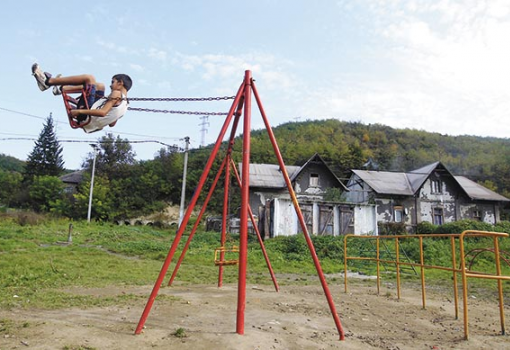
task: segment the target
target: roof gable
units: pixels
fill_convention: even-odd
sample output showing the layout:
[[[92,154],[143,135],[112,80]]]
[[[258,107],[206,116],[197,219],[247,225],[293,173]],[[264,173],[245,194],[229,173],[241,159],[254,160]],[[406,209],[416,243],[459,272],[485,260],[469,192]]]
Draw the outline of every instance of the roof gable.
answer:
[[[250,172],[250,187],[273,188],[282,188],[286,187],[285,180],[278,164],[250,164],[249,170]],[[336,180],[341,187],[345,190],[345,187],[342,183],[329,167],[319,155],[316,153],[301,166],[285,166],[290,180],[293,181],[308,167],[314,162],[318,162]],[[240,164],[238,168],[242,169],[242,164]]]

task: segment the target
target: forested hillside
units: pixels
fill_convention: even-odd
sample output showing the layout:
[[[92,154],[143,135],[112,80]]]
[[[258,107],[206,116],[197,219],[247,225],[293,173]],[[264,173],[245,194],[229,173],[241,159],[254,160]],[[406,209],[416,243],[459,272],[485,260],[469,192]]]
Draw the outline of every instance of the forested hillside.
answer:
[[[371,159],[368,169],[386,171],[409,171],[440,160],[453,174],[466,176],[510,198],[510,139],[469,136],[451,136],[411,129],[396,129],[378,124],[367,125],[357,122],[345,122],[332,119],[320,121],[311,121],[283,124],[273,129],[285,162],[290,165],[301,165],[317,151],[340,177],[345,176],[349,169],[363,169],[365,164]],[[266,130],[260,130],[252,133],[251,146],[251,162],[256,163],[272,163],[276,162]],[[240,150],[239,141],[235,149]]]
[[[25,163],[23,161],[19,160],[16,158],[9,156],[0,153],[0,170],[22,172]]]
[[[367,125],[357,122],[343,122],[333,119],[282,124],[273,129],[286,165],[302,165],[315,153],[319,154],[327,163],[340,179],[346,179],[350,169],[365,169],[385,171],[410,171],[440,160],[454,175],[463,175],[509,198],[510,190],[510,140],[469,136],[450,136],[410,129],[395,129],[379,124]],[[156,212],[170,203],[180,203],[183,168],[183,155],[178,149],[163,149],[151,160],[137,161],[128,140],[108,135],[97,140],[100,147],[97,157],[93,212],[94,217],[109,220]],[[86,169],[84,181],[72,197],[63,193],[62,184],[57,175],[47,174],[36,166],[34,175],[28,176],[24,163],[14,158],[0,154],[0,206],[28,208],[38,211],[48,211],[68,217],[83,218],[86,212],[89,195],[92,156],[83,165]],[[191,150],[189,154],[186,193],[187,201],[191,198],[211,152],[211,146]],[[252,131],[251,144],[251,163],[277,163],[266,130]],[[215,193],[207,207],[213,211],[221,209],[223,198],[221,193]],[[235,163],[241,162],[242,135],[235,142],[233,156]],[[221,153],[213,165],[211,174],[216,174],[223,157]],[[239,197],[233,194],[231,207],[236,208]],[[217,189],[223,188],[221,179]],[[227,146],[226,141],[222,146],[224,152]],[[209,175],[209,183],[215,176]],[[205,197],[207,189],[200,193]]]

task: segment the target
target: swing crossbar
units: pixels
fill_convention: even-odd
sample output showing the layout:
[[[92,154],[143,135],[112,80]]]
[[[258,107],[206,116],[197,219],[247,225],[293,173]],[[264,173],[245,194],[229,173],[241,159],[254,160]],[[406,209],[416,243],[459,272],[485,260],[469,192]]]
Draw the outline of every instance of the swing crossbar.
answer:
[[[215,255],[214,262],[216,266],[235,265],[239,264],[238,263],[238,259],[225,259],[226,254],[235,253],[239,254],[239,247],[237,246],[232,246],[232,248],[227,248],[224,246],[222,246],[216,249],[215,250]]]

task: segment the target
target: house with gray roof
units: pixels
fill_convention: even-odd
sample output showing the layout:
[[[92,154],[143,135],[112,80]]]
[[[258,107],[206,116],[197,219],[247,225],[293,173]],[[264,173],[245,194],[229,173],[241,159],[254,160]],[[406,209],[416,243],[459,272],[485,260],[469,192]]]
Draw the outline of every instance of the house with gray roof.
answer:
[[[439,161],[407,173],[401,172],[393,172],[358,170],[353,170],[346,187],[349,191],[345,193],[349,201],[355,203],[374,203],[377,208],[377,222],[382,223],[403,223],[411,233],[420,222],[426,221],[436,225],[466,219],[472,219],[494,224],[500,220],[500,212],[502,207],[510,202],[510,200],[463,176],[455,176]]]
[[[75,171],[67,174],[60,177],[60,179],[64,184],[64,192],[67,193],[71,194],[75,194],[80,183],[83,181],[84,177],[84,170],[78,170],[80,171]]]
[[[373,233],[376,228],[375,215],[375,206],[360,204],[348,204],[338,198],[326,200],[324,195],[333,188],[339,193],[345,192],[346,188],[320,156],[315,154],[301,166],[285,166],[305,221],[308,233],[316,235],[336,235],[350,233]],[[292,235],[302,232],[286,183],[279,165],[275,164],[250,164],[249,168],[250,174],[250,206],[259,219],[259,229],[266,238],[284,235]],[[354,207],[363,208],[363,210],[354,210]]]

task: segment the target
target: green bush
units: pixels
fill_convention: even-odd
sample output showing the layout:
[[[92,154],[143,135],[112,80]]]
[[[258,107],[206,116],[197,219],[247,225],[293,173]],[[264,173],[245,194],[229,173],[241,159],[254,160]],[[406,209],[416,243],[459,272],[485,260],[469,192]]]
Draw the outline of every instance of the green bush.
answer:
[[[459,234],[467,230],[493,231],[493,225],[486,223],[478,221],[466,219],[467,220],[462,220],[448,223],[438,226],[438,233],[445,234]]]
[[[433,234],[438,232],[438,226],[433,224],[429,222],[421,222],[417,225],[417,229],[416,233],[419,234]]]
[[[404,223],[402,222],[393,222],[383,223],[379,222],[378,225],[379,234],[382,235],[398,235],[407,234],[407,231]]]
[[[494,231],[496,232],[500,232],[509,233],[510,235],[510,221],[500,221],[502,222],[498,222],[494,227]]]

